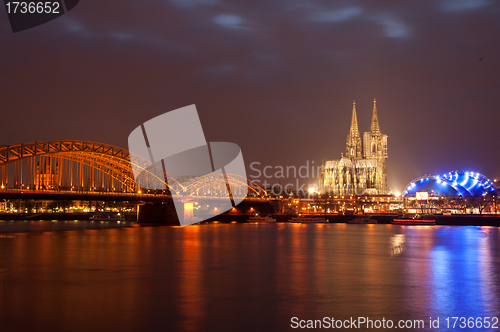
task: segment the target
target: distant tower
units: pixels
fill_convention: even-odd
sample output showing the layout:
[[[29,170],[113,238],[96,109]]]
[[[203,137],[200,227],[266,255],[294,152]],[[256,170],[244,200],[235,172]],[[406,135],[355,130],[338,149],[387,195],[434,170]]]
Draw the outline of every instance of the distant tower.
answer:
[[[349,134],[347,135],[346,150],[345,154],[347,158],[352,159],[362,159],[362,143],[358,127],[357,117],[356,110],[355,101],[353,101],[353,106],[351,123],[350,130]]]
[[[377,167],[378,169],[375,182],[375,186],[379,193],[383,194],[387,193],[387,178],[386,163],[385,159],[388,157],[387,146],[387,135],[383,135],[380,130],[376,104],[376,98],[374,100],[370,132],[365,132],[363,136],[364,149],[363,154],[365,158],[377,159]]]
[[[59,172],[59,168],[58,163],[53,164],[53,158],[49,157],[44,159],[41,163],[39,161],[37,164],[37,174],[36,189],[52,189],[56,188],[57,184],[57,180]]]

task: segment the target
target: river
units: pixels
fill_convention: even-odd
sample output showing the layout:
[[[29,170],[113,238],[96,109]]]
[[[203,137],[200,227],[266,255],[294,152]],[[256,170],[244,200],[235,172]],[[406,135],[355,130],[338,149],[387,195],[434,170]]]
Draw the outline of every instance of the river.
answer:
[[[439,328],[445,330],[447,317],[500,317],[500,257],[499,227],[358,225],[342,224],[222,224],[195,225],[181,228],[168,226],[142,227],[127,223],[121,225],[93,226],[87,221],[72,221],[74,230],[64,230],[71,226],[53,227],[45,223],[37,228],[27,227],[19,222],[0,222],[0,331],[291,331],[294,317],[296,322],[329,319],[349,320],[353,317],[366,317],[372,320],[422,320],[426,323],[420,331],[431,331],[429,320],[440,317]],[[500,329],[500,322],[497,329],[476,329],[482,331]]]

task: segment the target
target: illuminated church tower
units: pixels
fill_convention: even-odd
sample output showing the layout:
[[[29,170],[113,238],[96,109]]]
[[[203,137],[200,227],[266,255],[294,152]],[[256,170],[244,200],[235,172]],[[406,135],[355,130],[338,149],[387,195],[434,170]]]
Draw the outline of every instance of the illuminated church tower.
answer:
[[[386,193],[387,191],[387,178],[386,163],[385,159],[388,157],[387,144],[387,135],[383,135],[380,130],[376,104],[376,100],[374,99],[371,127],[370,132],[364,132],[363,139],[364,150],[363,157],[366,159],[376,159],[378,171],[376,181],[376,187],[379,192]]]
[[[54,158],[48,157],[40,163],[39,161],[37,164],[36,185],[36,189],[53,189],[57,187],[57,180],[59,172],[59,166],[57,162],[54,166],[53,159]]]
[[[339,160],[329,160],[324,163],[320,181],[320,185],[322,192],[343,195],[360,194],[387,194],[387,182],[386,159],[388,155],[387,150],[387,135],[383,135],[380,130],[376,105],[376,99],[374,102],[370,132],[364,132],[362,140],[359,132],[355,103],[353,103],[353,107],[350,130],[347,136],[345,157],[343,154]]]
[[[353,107],[351,124],[350,131],[347,137],[346,150],[345,156],[352,159],[362,159],[362,145],[358,127],[355,103],[355,100],[353,103]]]

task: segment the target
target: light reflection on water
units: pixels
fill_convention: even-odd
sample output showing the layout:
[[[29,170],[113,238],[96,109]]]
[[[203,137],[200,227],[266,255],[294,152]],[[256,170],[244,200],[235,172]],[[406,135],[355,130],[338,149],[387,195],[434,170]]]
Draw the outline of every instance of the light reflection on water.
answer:
[[[108,331],[112,330],[129,331],[263,331],[290,330],[290,318],[296,316],[302,319],[321,319],[326,316],[341,319],[364,316],[374,319],[422,319],[427,322],[430,317],[464,316],[469,317],[500,316],[499,263],[500,247],[498,227],[466,227],[321,224],[279,224],[223,224],[181,227],[140,227],[0,234],[0,317],[2,331]]]
[[[76,220],[0,220],[0,233],[31,232],[37,232],[82,229],[101,229],[106,228],[129,227],[135,224],[134,222],[126,221],[122,221]]]

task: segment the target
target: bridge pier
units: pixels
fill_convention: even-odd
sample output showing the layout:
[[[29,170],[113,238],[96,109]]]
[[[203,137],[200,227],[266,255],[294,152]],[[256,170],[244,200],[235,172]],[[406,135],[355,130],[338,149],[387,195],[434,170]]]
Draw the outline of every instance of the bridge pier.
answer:
[[[177,216],[177,212],[173,202],[165,204],[146,204],[138,205],[137,222],[140,224],[162,224],[175,225],[179,226],[180,224],[179,220]],[[191,215],[192,213],[192,202],[191,204]],[[182,207],[181,205],[176,208]]]

